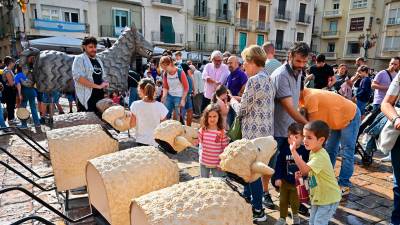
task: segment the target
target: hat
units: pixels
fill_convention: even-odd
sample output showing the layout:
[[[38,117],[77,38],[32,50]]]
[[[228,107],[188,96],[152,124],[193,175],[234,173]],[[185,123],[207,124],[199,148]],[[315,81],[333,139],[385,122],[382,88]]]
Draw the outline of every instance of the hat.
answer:
[[[17,108],[16,113],[17,118],[21,120],[28,120],[30,116],[30,114],[29,110],[28,110],[25,108]]]

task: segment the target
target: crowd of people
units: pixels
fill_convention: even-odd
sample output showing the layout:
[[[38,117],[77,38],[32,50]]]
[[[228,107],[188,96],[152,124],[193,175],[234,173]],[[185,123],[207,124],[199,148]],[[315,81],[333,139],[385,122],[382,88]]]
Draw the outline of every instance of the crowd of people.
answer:
[[[396,129],[400,129],[400,117],[395,107],[400,92],[399,71],[400,58],[396,57],[391,59],[387,69],[374,74],[364,58],[357,58],[355,62],[356,74],[349,73],[350,64],[328,65],[323,54],[310,58],[310,48],[306,43],[300,42],[296,43],[290,48],[287,59],[283,62],[275,59],[275,49],[273,44],[268,42],[261,46],[252,45],[243,50],[240,57],[226,52],[215,51],[210,55],[210,60],[197,65],[190,61],[183,61],[181,52],[166,51],[160,59],[150,61],[143,75],[130,70],[128,78],[131,126],[136,128],[136,145],[157,145],[153,136],[153,130],[165,119],[174,119],[191,127],[193,118],[200,118],[199,141],[200,177],[220,177],[226,175],[219,168],[219,156],[231,140],[227,134],[234,126],[235,122],[239,120],[242,138],[251,139],[268,136],[273,136],[277,142],[277,151],[268,165],[276,171],[273,177],[265,176],[244,186],[244,196],[252,203],[255,222],[267,220],[263,207],[272,209],[276,208],[269,192],[271,183],[280,193],[280,218],[275,224],[285,225],[289,204],[291,209],[293,224],[300,224],[299,213],[306,214],[310,213],[310,225],[326,225],[335,212],[339,204],[350,192],[352,185],[350,179],[353,175],[355,160],[355,151],[360,124],[367,113],[381,110],[392,123]],[[14,77],[14,60],[8,56],[4,60],[2,98],[6,106],[6,115],[9,125],[15,123],[14,114],[15,105],[25,108],[29,102],[35,126],[40,126],[40,118],[36,110],[35,98],[39,105],[40,117],[46,114],[45,107],[50,103],[50,113],[54,112],[54,105],[58,103],[59,93],[38,93],[34,88],[25,65],[19,65]],[[77,102],[78,111],[90,111],[97,112],[96,102],[105,97],[105,91],[109,86],[101,60],[96,57],[96,39],[89,37],[83,40],[84,53],[75,57],[72,70],[76,93],[67,98]],[[400,177],[400,151],[392,151],[391,157],[394,173],[394,207],[392,215],[392,224],[400,225],[400,190],[396,182]],[[299,201],[298,186],[300,178],[308,181],[310,210]],[[339,150],[343,151],[339,177],[335,177],[334,168]],[[121,93],[113,92],[109,97],[116,103],[121,103]],[[400,138],[398,138],[393,149],[400,149]],[[0,127],[6,127],[3,117],[0,115]],[[27,127],[26,121],[22,126]]]

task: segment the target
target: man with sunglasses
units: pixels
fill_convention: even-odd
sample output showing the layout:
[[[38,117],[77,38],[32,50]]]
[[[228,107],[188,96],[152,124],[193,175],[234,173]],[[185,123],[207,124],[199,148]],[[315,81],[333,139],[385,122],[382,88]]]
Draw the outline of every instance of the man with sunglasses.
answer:
[[[202,75],[203,81],[205,82],[204,89],[204,95],[202,105],[202,111],[206,108],[208,104],[210,104],[212,98],[218,86],[225,83],[230,73],[228,66],[222,63],[223,61],[223,54],[219,51],[214,51],[211,55],[211,60],[212,62],[207,64],[204,69]]]

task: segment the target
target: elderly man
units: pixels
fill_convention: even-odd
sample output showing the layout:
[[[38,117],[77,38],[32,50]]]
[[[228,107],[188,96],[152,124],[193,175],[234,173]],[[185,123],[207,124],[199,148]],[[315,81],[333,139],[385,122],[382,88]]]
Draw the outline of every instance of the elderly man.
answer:
[[[204,96],[202,104],[202,111],[206,108],[208,104],[210,104],[212,98],[215,92],[217,87],[222,84],[225,84],[226,80],[230,73],[227,65],[226,65],[222,63],[223,57],[222,53],[219,51],[214,51],[211,55],[211,60],[212,62],[207,64],[204,69],[202,75],[203,80],[205,81],[204,90]]]

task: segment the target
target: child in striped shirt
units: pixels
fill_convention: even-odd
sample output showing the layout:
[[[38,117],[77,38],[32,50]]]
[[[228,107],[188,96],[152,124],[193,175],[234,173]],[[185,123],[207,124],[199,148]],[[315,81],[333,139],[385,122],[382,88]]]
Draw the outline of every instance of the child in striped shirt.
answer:
[[[223,172],[218,168],[220,160],[219,156],[224,150],[224,149],[228,144],[228,138],[225,132],[223,119],[221,115],[221,110],[219,104],[211,104],[206,107],[203,113],[201,120],[201,129],[199,130],[200,158],[200,171],[201,177],[206,178],[210,177],[210,171],[214,177],[220,177],[224,176],[224,172]]]

